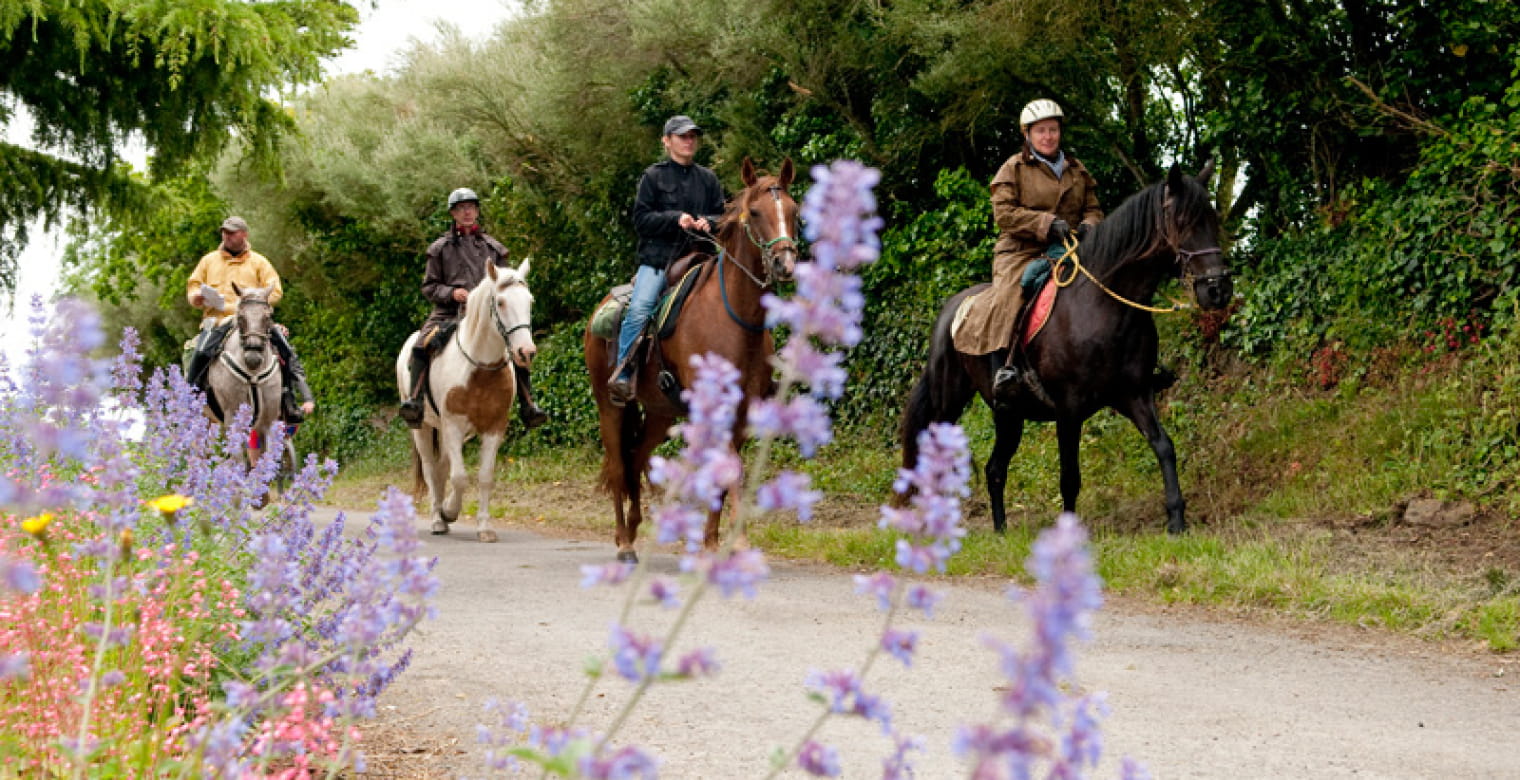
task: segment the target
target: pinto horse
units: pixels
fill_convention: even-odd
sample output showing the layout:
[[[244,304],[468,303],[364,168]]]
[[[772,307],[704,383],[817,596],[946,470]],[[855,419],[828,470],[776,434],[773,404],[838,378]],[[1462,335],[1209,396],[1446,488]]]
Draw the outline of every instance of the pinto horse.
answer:
[[[1175,166],[1165,182],[1154,184],[1132,196],[1093,230],[1081,247],[1079,262],[1058,265],[1053,276],[1064,285],[1041,332],[1023,349],[1048,399],[1038,399],[1029,388],[1008,403],[993,402],[992,377],[1004,360],[1004,353],[974,356],[955,351],[951,328],[963,299],[989,286],[980,284],[954,295],[944,304],[933,331],[928,361],[909,398],[900,427],[904,467],[912,468],[917,459],[916,435],[933,422],[955,422],[977,394],[993,411],[996,443],[983,469],[997,533],[1006,531],[1004,492],[1009,464],[1020,443],[1026,420],[1055,421],[1060,455],[1060,487],[1065,511],[1074,512],[1080,487],[1079,442],[1083,423],[1101,408],[1111,408],[1128,418],[1147,439],[1159,462],[1163,478],[1169,533],[1185,531],[1184,502],[1178,483],[1174,445],[1157,418],[1152,379],[1157,359],[1157,333],[1149,302],[1164,278],[1181,276],[1202,309],[1221,310],[1232,298],[1232,283],[1219,246],[1219,219],[1204,185],[1212,165],[1207,165],[1197,179],[1185,176]]]
[[[795,175],[791,159],[785,159],[778,176],[758,176],[750,159],[744,159],[740,174],[745,187],[730,203],[716,232],[718,258],[707,263],[682,309],[673,334],[663,340],[653,339],[636,379],[636,396],[623,407],[613,405],[607,386],[617,345],[593,334],[589,324],[584,336],[584,352],[593,393],[597,402],[604,455],[599,484],[613,497],[616,524],[615,537],[619,561],[636,562],[635,542],[642,519],[641,484],[654,450],[668,438],[671,426],[686,413],[682,404],[661,387],[661,374],[666,371],[680,387],[690,387],[695,374],[689,359],[709,352],[724,357],[738,369],[745,402],[739,408],[732,437],[736,445],[743,440],[747,402],[771,393],[774,344],[760,299],[780,281],[790,278],[797,259],[797,206],[786,190]],[[717,546],[720,510],[711,511],[705,530],[705,544],[710,549]]]
[[[485,277],[467,296],[464,316],[433,360],[427,373],[422,424],[412,432],[415,492],[427,488],[431,500],[432,534],[446,534],[461,511],[463,496],[469,484],[462,453],[464,443],[473,436],[480,436],[476,538],[482,542],[496,542],[499,536],[491,526],[489,507],[497,451],[505,436],[516,391],[512,361],[527,368],[537,353],[531,327],[532,295],[525,280],[530,264],[526,259],[516,270],[487,263]],[[421,334],[415,331],[404,344],[395,362],[400,398],[406,399],[413,384],[408,365],[413,345]]]

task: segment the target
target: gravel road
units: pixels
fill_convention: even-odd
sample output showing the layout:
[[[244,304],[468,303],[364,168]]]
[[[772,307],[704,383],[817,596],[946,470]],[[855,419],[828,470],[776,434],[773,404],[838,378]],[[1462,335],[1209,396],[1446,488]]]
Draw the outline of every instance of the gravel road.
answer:
[[[1252,622],[1115,602],[1097,616],[1095,640],[1080,651],[1079,676],[1084,687],[1108,693],[1105,755],[1097,776],[1115,776],[1120,756],[1137,757],[1159,778],[1520,778],[1520,659],[1456,651],[1372,631]],[[579,588],[580,566],[611,561],[612,544],[546,537],[510,526],[495,545],[477,543],[470,523],[459,523],[450,536],[432,537],[419,525],[427,552],[439,556],[439,616],[416,637],[413,665],[381,699],[382,716],[369,747],[374,776],[434,777],[483,776],[474,731],[489,697],[524,701],[537,719],[562,720],[584,686],[581,663],[604,648],[609,627],[621,606],[622,591]],[[854,591],[850,574],[832,568],[772,561],[772,577],[754,600],[705,599],[676,651],[714,645],[724,669],[713,679],[654,686],[620,737],[658,752],[666,778],[763,778],[772,751],[797,739],[818,712],[802,691],[808,670],[857,667],[880,628],[881,613]],[[979,639],[987,634],[1018,641],[1022,617],[1001,594],[1006,582],[956,582],[931,620],[906,623],[921,631],[919,655],[912,669],[885,658],[872,670],[866,688],[891,700],[900,727],[927,742],[916,763],[920,778],[964,777],[965,770],[948,748],[957,724],[991,719],[1000,682],[995,656]],[[858,721],[835,720],[820,735],[841,750],[845,777],[876,777],[889,745],[878,729]],[[595,728],[608,724],[632,687],[620,679],[601,680],[580,723]],[[665,625],[672,613],[645,606],[635,610],[635,626]],[[654,571],[674,573],[675,556],[644,552]]]

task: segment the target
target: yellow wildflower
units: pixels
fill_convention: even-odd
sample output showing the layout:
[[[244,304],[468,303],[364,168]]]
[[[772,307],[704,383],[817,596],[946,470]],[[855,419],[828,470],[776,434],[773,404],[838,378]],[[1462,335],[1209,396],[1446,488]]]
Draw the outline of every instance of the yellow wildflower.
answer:
[[[24,519],[22,523],[22,527],[25,532],[40,539],[44,537],[47,529],[54,518],[53,514],[49,513],[43,513],[41,514]]]
[[[149,506],[161,512],[166,520],[172,521],[178,512],[194,503],[195,499],[177,494],[167,494],[147,502]]]

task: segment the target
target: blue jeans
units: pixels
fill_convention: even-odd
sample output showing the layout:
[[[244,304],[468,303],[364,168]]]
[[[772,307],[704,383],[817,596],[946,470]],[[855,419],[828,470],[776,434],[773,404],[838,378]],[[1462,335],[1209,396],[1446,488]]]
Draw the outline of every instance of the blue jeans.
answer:
[[[658,303],[665,288],[665,271],[640,264],[636,274],[630,300],[623,319],[618,339],[617,363],[620,364],[624,361]]]

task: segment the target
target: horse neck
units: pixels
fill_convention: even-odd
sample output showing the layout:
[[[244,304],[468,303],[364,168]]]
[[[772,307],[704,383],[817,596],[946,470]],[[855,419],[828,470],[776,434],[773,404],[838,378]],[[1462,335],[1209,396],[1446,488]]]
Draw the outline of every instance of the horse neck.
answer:
[[[755,278],[766,280],[766,274],[760,249],[749,240],[742,229],[735,229],[727,235],[721,243],[723,256],[718,259],[720,263],[727,264],[727,268],[721,268],[724,288],[728,303],[738,315],[753,322],[763,319],[762,295],[770,288],[756,283]]]

